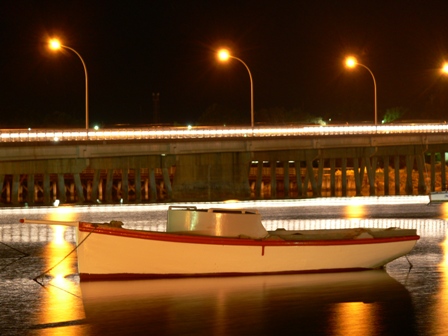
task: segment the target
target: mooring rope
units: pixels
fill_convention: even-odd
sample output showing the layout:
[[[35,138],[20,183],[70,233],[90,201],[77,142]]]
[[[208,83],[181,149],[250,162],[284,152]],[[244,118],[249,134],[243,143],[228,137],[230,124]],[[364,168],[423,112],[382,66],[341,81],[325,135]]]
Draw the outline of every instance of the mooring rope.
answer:
[[[0,242],[2,244],[15,251],[23,255],[22,257],[29,256],[29,254],[15,248],[3,242]]]
[[[31,254],[26,253],[15,248],[3,242],[0,242],[0,243],[13,250],[23,255],[19,257],[13,261],[9,263],[0,269],[0,273],[1,272],[13,264],[17,262],[23,258],[27,257]]]
[[[81,246],[92,233],[96,230],[98,226],[95,226],[82,241],[78,244],[63,258],[57,263],[53,266],[43,272],[37,276],[32,279],[34,281],[43,287],[46,285],[38,281],[38,278],[43,278],[43,276],[52,270],[60,264],[67,258],[75,251],[77,250],[79,246]],[[53,285],[51,285],[57,288],[60,288]]]
[[[69,291],[65,289],[50,283],[49,283],[46,285],[44,285],[39,282],[38,281],[33,279],[36,282],[40,285],[45,289],[47,289],[47,287],[45,286],[50,286],[60,290],[80,299],[82,299],[82,297]]]

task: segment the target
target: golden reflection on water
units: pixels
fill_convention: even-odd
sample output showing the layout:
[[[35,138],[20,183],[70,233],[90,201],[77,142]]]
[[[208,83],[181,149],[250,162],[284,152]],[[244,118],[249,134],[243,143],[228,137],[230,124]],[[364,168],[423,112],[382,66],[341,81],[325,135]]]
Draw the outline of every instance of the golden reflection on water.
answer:
[[[47,271],[46,275],[52,277],[49,282],[44,281],[46,289],[45,296],[42,301],[43,305],[39,319],[39,324],[48,324],[61,323],[61,327],[43,329],[44,334],[77,335],[79,330],[80,326],[64,326],[67,322],[85,319],[85,315],[80,295],[79,284],[70,277],[66,277],[77,273],[76,264],[76,253],[72,253],[69,257],[65,258],[73,250],[74,246],[65,240],[65,234],[68,227],[57,225],[52,225],[51,228],[53,232],[52,240],[46,247],[44,251]],[[70,217],[62,217],[59,215],[51,220],[70,220]]]
[[[336,305],[336,317],[335,321],[336,325],[333,329],[336,335],[344,336],[349,335],[362,335],[366,336],[378,333],[375,332],[374,304],[368,304],[361,302],[344,302]]]
[[[443,202],[441,205],[441,210],[440,210],[442,218],[447,219],[448,219],[448,202]]]
[[[344,207],[344,210],[345,218],[353,218],[351,219],[360,218],[364,218],[366,213],[365,212],[365,208],[364,204],[360,201],[357,201],[356,199],[352,199],[354,200],[348,205]]]
[[[433,330],[434,333],[444,333],[448,328],[448,228],[445,234],[445,238],[441,245],[443,255],[443,259],[439,265],[439,270],[441,278],[439,284],[440,282],[440,287],[438,291],[437,297],[438,303],[435,305],[436,309],[436,314],[437,318],[433,321],[436,325],[436,330]]]
[[[77,209],[74,207],[69,206],[65,206],[63,207],[57,207],[53,212],[49,212],[46,217],[45,219],[49,220],[58,221],[76,221],[78,217]]]

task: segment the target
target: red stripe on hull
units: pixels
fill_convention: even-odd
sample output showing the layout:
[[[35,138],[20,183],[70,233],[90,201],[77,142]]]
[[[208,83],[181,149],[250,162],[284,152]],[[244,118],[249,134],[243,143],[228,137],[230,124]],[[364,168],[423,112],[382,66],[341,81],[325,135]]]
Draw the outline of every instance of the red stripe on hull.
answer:
[[[388,243],[404,241],[418,240],[421,237],[417,235],[408,236],[381,238],[351,239],[341,240],[324,240],[302,241],[267,240],[261,239],[233,238],[202,236],[185,234],[178,234],[158,232],[130,230],[126,229],[102,226],[99,226],[95,224],[80,222],[78,229],[82,232],[99,234],[130,238],[152,240],[172,242],[196,244],[229,245],[262,246],[314,246],[337,245],[356,245],[371,244]]]
[[[232,272],[220,273],[194,274],[135,274],[131,273],[113,274],[96,274],[80,273],[79,276],[81,281],[99,281],[110,280],[114,281],[131,280],[156,279],[183,278],[201,278],[224,277],[254,276],[265,275],[277,275],[300,274],[309,274],[332,273],[353,272],[357,272],[371,270],[368,268],[345,268],[343,269],[330,269],[318,270],[296,271],[266,272],[242,273],[230,273]]]

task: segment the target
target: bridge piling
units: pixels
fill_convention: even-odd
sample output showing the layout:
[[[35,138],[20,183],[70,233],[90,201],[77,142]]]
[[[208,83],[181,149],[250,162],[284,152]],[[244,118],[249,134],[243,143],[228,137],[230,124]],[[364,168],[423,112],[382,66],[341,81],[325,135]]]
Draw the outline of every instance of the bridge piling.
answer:
[[[342,166],[345,160],[341,160],[341,167],[337,169],[335,160],[330,158],[325,165],[315,168],[309,160],[306,168],[302,170],[300,161],[294,161],[292,169],[289,162],[269,162],[269,175],[263,175],[262,161],[254,166],[255,175],[250,181],[254,199],[271,198],[289,198],[314,196],[317,189],[320,195],[338,196],[353,190],[354,195],[390,195],[390,185],[395,185],[399,192],[394,194],[399,196],[402,184],[404,194],[423,194],[430,190],[442,190],[442,163],[425,163],[421,156],[408,156],[404,158],[406,165],[401,169],[390,169],[388,156],[382,156],[383,169],[376,168],[374,161],[370,169],[367,159],[353,160],[353,169]],[[141,179],[141,170],[116,170],[107,169],[102,174],[100,170],[87,174],[44,174],[36,181],[36,174],[26,174],[0,175],[0,182],[2,186],[1,204],[17,206],[26,202],[29,205],[50,204],[57,198],[62,203],[89,203],[99,201],[103,203],[113,203],[122,201],[124,203],[169,201],[166,181],[172,179],[166,169],[164,177],[162,168],[157,176],[154,169],[148,171],[146,178]],[[315,189],[313,192],[313,179],[315,184]],[[319,168],[328,165],[330,168]],[[390,176],[395,176],[391,181]]]
[[[446,159],[445,152],[441,152],[440,154],[441,160],[441,178],[442,176],[441,182],[442,186],[442,190],[447,190],[446,175],[446,162],[445,157]]]
[[[330,196],[333,197],[336,195],[336,169],[335,160],[336,159],[332,158],[330,160]]]
[[[384,194],[386,195],[390,195],[389,182],[389,156],[382,156],[383,164],[384,187]]]

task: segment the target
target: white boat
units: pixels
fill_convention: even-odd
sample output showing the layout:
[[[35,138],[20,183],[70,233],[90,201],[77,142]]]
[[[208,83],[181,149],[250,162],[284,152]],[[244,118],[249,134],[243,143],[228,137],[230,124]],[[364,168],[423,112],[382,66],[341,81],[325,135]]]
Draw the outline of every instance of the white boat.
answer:
[[[429,194],[430,202],[444,202],[448,201],[448,191],[434,191]]]
[[[393,227],[385,229],[365,228],[291,231],[282,229],[268,232],[262,224],[260,215],[257,210],[201,209],[194,207],[185,207],[171,206],[168,210],[168,216],[166,232],[143,231],[123,228],[121,222],[100,223],[72,222],[66,223],[52,222],[56,224],[72,225],[77,227],[77,241],[78,271],[81,280],[122,279],[215,276],[228,276],[327,272],[363,270],[380,268],[391,261],[407,254],[413,249],[419,237],[414,229],[402,229]],[[20,220],[26,223],[38,223],[49,224],[48,221]]]

